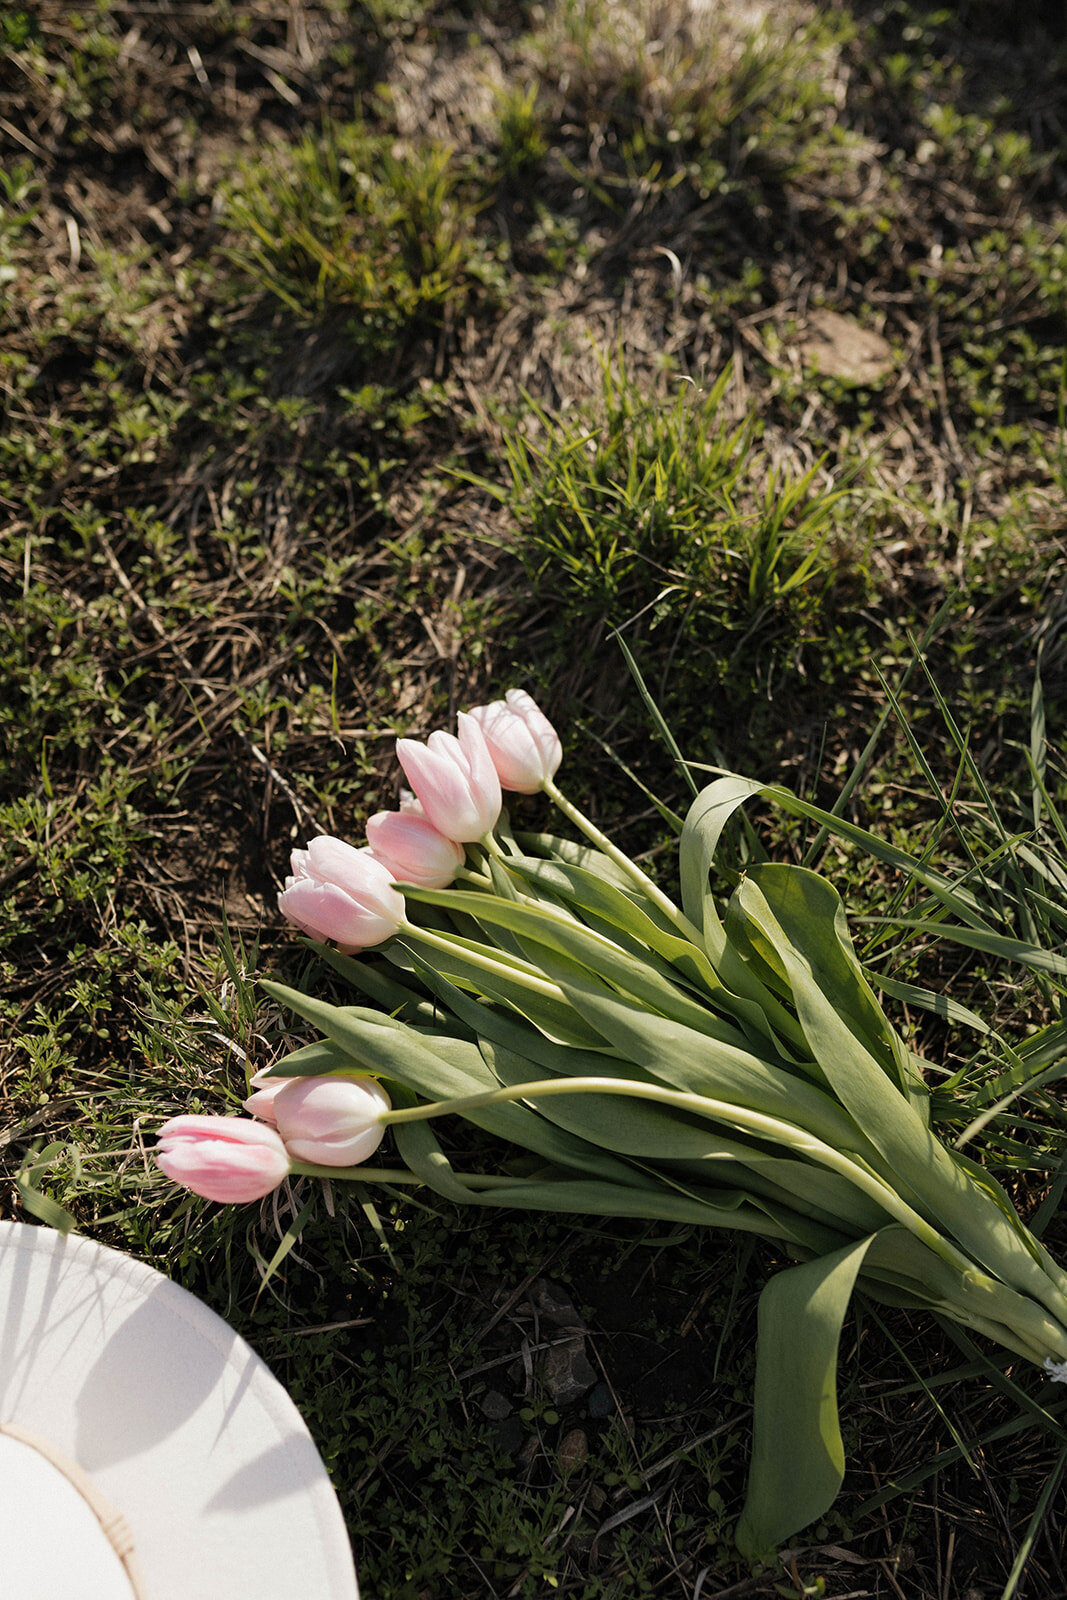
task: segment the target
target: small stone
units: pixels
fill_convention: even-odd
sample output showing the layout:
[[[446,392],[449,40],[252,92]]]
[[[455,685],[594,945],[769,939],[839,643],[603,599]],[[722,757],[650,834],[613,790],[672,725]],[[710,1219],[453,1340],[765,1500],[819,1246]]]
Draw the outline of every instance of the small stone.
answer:
[[[585,1462],[588,1456],[588,1440],[582,1428],[574,1428],[566,1434],[559,1447],[558,1457],[560,1468],[564,1471],[572,1470]]]
[[[557,1342],[545,1353],[541,1366],[541,1378],[551,1398],[559,1404],[570,1404],[586,1393],[597,1382],[597,1374],[586,1357],[584,1337],[578,1335]]]
[[[826,309],[812,311],[807,320],[807,330],[798,347],[800,355],[821,374],[858,384],[878,383],[891,372],[894,366],[891,347],[883,337],[852,319]]]
[[[590,1418],[600,1419],[609,1416],[613,1409],[613,1400],[610,1389],[605,1382],[600,1382],[592,1390],[588,1397],[587,1408]]]
[[[584,1325],[572,1301],[561,1286],[547,1279],[537,1279],[529,1292],[530,1304],[541,1319],[557,1327],[584,1329]]]
[[[482,1398],[479,1402],[480,1409],[485,1416],[491,1420],[499,1421],[511,1415],[512,1408],[505,1396],[498,1391],[490,1390]]]

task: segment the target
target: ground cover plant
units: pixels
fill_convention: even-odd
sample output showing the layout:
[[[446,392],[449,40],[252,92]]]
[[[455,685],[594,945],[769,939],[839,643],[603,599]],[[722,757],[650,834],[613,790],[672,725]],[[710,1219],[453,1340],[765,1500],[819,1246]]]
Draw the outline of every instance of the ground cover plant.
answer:
[[[686,792],[609,635],[620,627],[688,760],[728,766],[833,807],[884,711],[890,713],[841,813],[913,858],[980,883],[1002,934],[1055,948],[1063,780],[1063,42],[1057,9],[848,4],[768,9],[640,4],[143,7],[39,3],[2,17],[0,279],[3,864],[3,1207],[65,1205],[81,1225],[184,1278],[245,1331],[290,1386],[333,1468],[368,1594],[706,1594],[751,1582],[732,1545],[747,1451],[754,1301],[773,1263],[756,1250],[617,1221],[471,1223],[437,1199],[378,1197],[370,1213],[316,1187],[235,1220],[175,1202],[143,1156],[162,1110],[234,1110],[254,1069],[304,1040],[253,979],[307,977],[272,908],[290,847],[320,830],[356,836],[366,815],[393,801],[392,738],[440,725],[454,708],[522,680],[568,732],[567,770],[625,846],[657,870],[668,834],[644,788],[683,810]],[[899,1314],[861,1305],[844,1342],[846,1448],[858,1467],[831,1521],[749,1592],[1053,1594],[1063,1587],[1054,1476],[1062,1440],[1033,1411],[1052,1404]],[[920,926],[857,922],[895,1021],[937,1067],[933,1115],[955,1138],[1049,1061],[1018,1046],[1060,1014],[1060,979],[941,938],[893,865],[846,839],[822,840],[853,916],[907,916]],[[1061,1115],[1054,1081],[1011,1103],[968,1140],[1056,1250]],[[768,815],[759,832],[772,856],[802,860],[819,834]],[[921,1008],[916,991],[948,992],[993,1032]],[[918,637],[959,739],[912,653]]]

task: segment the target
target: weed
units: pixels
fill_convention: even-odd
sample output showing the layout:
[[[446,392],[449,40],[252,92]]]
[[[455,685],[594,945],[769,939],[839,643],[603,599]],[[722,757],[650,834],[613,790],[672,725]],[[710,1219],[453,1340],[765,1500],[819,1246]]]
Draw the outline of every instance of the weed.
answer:
[[[482,484],[507,504],[520,530],[516,550],[537,590],[556,605],[560,639],[599,639],[610,624],[660,634],[663,686],[675,660],[697,676],[725,671],[737,686],[770,669],[767,652],[790,654],[825,627],[825,607],[845,568],[836,513],[843,491],[820,486],[818,466],[796,478],[770,464],[758,448],[751,423],[732,423],[726,416],[727,374],[703,391],[685,382],[665,403],[638,390],[624,368],[604,362],[599,402],[569,416],[553,417],[530,399],[523,427],[509,429],[504,439],[510,480],[506,487]]]
[[[297,316],[314,316],[340,309],[355,340],[367,351],[388,348],[408,325],[439,321],[448,309],[456,315],[477,286],[492,281],[491,261],[475,230],[478,200],[449,147],[429,141],[398,154],[390,137],[373,133],[362,123],[326,124],[319,136],[309,136],[268,162],[246,162],[228,197],[227,214],[231,232],[245,237],[229,247],[232,262]]]
[[[548,145],[544,130],[545,118],[543,108],[538,105],[539,85],[535,82],[500,85],[496,92],[496,110],[498,151],[497,161],[502,179],[506,182],[531,179],[547,153]]]
[[[614,0],[576,0],[558,9],[534,42],[544,72],[559,84],[566,103],[611,140],[634,175],[684,175],[703,199],[728,188],[739,192],[750,182],[785,183],[841,163],[832,134],[836,98],[827,69],[838,48],[853,34],[845,14],[799,25],[791,14],[746,28],[718,9],[688,0],[643,0],[637,5],[616,4]]]

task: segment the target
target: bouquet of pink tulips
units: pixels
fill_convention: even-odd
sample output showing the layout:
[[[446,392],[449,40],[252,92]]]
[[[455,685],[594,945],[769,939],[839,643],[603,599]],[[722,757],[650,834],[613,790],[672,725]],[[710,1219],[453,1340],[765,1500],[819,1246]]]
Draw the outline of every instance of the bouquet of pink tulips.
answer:
[[[748,869],[721,908],[708,881],[725,823],[745,801],[762,792],[788,806],[791,796],[733,776],[720,777],[695,798],[679,837],[680,906],[594,827],[555,786],[562,751],[554,729],[525,692],[459,716],[458,737],[435,731],[425,745],[401,739],[397,754],[413,792],[398,811],[371,818],[364,849],[325,837],[296,852],[279,907],[370,1004],[338,1007],[273,983],[264,986],[322,1035],[253,1079],[249,1120],[178,1116],[161,1129],[159,1166],[194,1192],[222,1202],[259,1199],[292,1174],[424,1184],[457,1203],[676,1220],[762,1234],[797,1262],[771,1279],[760,1300],[752,1466],[736,1540],[749,1558],[760,1558],[829,1508],[843,1477],[834,1377],[841,1326],[854,1286],[887,1303],[935,1311],[1067,1379],[1067,1276],[1026,1228],[996,1181],[932,1132],[921,1065],[888,1022],[852,950],[840,898],[824,879],[801,867],[768,863]],[[521,1153],[490,1172],[462,1170],[449,1160],[432,1123],[459,1114]],[[510,831],[500,790],[547,794],[584,840]],[[388,1129],[401,1166],[365,1165]],[[380,959],[352,959],[373,946]]]

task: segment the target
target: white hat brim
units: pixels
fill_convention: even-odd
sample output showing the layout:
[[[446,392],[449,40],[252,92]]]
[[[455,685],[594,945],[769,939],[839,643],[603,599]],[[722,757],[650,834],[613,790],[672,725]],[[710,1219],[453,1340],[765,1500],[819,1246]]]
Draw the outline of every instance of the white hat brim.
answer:
[[[130,1525],[149,1600],[359,1600],[350,1545],[336,1496],[306,1425],[281,1384],[245,1342],[196,1298],[144,1264],[76,1235],[62,1236],[45,1228],[0,1222],[0,1423],[13,1423],[49,1442],[85,1472]]]

